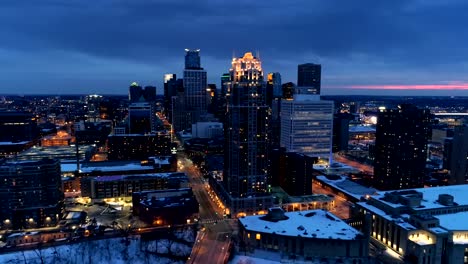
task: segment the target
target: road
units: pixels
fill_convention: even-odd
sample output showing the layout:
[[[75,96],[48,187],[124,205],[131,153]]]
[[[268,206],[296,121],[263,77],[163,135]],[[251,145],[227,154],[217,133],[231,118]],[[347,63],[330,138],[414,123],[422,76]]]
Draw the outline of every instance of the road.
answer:
[[[209,187],[204,181],[202,175],[199,170],[191,161],[181,154],[178,159],[178,166],[179,170],[184,172],[188,175],[192,189],[200,205],[199,210],[199,221],[203,227],[198,236],[187,263],[199,263],[203,264],[210,263],[226,263],[229,256],[230,248],[232,244],[231,239],[233,228],[236,224],[231,220],[224,219],[224,211],[223,206]]]
[[[334,202],[335,202],[335,206],[331,212],[337,216],[342,219],[346,219],[350,218],[350,207],[351,203],[349,202],[344,198],[331,191],[324,188],[317,184],[317,183],[313,182],[312,189],[313,193],[315,194],[319,194],[332,195],[335,197]]]
[[[337,162],[339,162],[348,165],[357,169],[363,172],[373,175],[374,171],[374,170],[373,166],[365,164],[360,163],[356,161],[351,160],[343,156],[335,154],[334,156],[334,160]]]

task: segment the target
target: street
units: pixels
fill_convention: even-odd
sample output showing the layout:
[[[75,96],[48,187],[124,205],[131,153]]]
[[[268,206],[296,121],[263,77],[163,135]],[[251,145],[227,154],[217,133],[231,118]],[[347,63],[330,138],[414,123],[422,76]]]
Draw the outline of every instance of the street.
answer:
[[[348,219],[350,216],[350,205],[352,204],[342,197],[336,194],[329,190],[325,189],[319,185],[317,183],[313,182],[312,187],[312,191],[314,194],[318,194],[333,195],[334,197],[335,206],[331,212],[337,216],[342,219]]]
[[[336,154],[334,156],[333,154],[333,159],[337,162],[339,162],[348,165],[357,169],[361,171],[362,172],[367,173],[373,175],[374,171],[373,166],[360,163],[349,159],[343,156]]]
[[[224,220],[224,210],[223,206],[219,200],[204,181],[202,175],[199,170],[191,161],[181,154],[178,158],[178,163],[179,170],[184,172],[188,175],[192,189],[200,205],[199,212],[199,221],[203,227],[200,232],[193,248],[192,253],[187,263],[226,263],[229,256],[229,251],[232,243],[231,239],[234,223],[229,223],[236,220]]]

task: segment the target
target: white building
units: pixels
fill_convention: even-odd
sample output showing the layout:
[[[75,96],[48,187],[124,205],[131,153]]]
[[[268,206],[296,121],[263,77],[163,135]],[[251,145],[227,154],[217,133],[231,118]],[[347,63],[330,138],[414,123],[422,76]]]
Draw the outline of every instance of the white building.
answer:
[[[448,186],[380,192],[376,195],[368,196],[366,201],[356,203],[361,214],[369,215],[371,219],[370,235],[384,246],[398,254],[414,263],[421,264],[449,264],[468,263],[468,185],[458,185],[454,186]]]
[[[367,263],[369,238],[344,222],[332,214],[324,210],[313,210],[290,212],[285,213],[281,208],[270,208],[267,215],[262,215],[248,216],[239,218],[239,235],[242,241],[240,244],[240,250],[254,254],[256,250],[266,250],[280,253],[282,259],[282,263],[292,259],[297,259],[302,258],[307,261],[311,262],[315,260],[332,259],[335,261],[346,259],[353,259],[355,263]]]
[[[223,134],[223,124],[219,122],[198,122],[194,124],[192,124],[192,137],[195,138],[212,138],[220,136],[224,135]]]
[[[328,101],[320,100],[320,95],[300,94],[295,94],[293,100],[282,100],[281,105],[281,134],[280,143],[282,147],[285,147],[288,152],[295,152],[331,161],[333,116],[334,108],[333,101]]]

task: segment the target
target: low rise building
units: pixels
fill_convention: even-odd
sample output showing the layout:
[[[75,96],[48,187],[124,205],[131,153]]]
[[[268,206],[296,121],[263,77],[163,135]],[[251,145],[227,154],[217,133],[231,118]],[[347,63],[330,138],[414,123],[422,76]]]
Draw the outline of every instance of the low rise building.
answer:
[[[367,199],[357,203],[359,211],[355,212],[360,216],[371,214],[371,237],[376,241],[399,254],[413,263],[424,264],[443,264],[468,263],[468,227],[467,223],[468,215],[468,185],[459,185],[457,186],[449,186],[380,192],[376,195],[367,197]]]
[[[178,189],[173,189],[149,191],[134,192],[132,196],[133,210],[133,215],[139,216],[141,220],[154,225],[168,225],[194,223],[198,218],[198,210],[199,206],[191,188],[182,188]]]
[[[187,175],[184,173],[154,173],[150,174],[124,175],[118,175],[95,177],[83,177],[81,180],[81,192],[83,197],[89,197],[95,202],[101,201],[105,199],[114,198],[119,198],[126,199],[131,197],[134,192],[157,190],[188,187],[189,184]]]
[[[281,208],[270,208],[267,215],[247,216],[239,219],[239,234],[242,241],[241,246],[244,250],[253,253],[256,249],[263,250],[269,250],[279,252],[283,258],[294,258],[301,257],[307,260],[312,260],[326,258],[338,258],[355,259],[357,263],[366,263],[368,255],[368,248],[369,238],[365,236],[360,232],[347,224],[332,214],[324,210],[311,210],[285,213]]]
[[[60,164],[58,160],[50,159],[44,159],[39,161],[0,162],[0,228],[5,229],[36,228],[36,227],[55,226],[60,219],[63,205],[63,193],[61,189],[61,183]]]

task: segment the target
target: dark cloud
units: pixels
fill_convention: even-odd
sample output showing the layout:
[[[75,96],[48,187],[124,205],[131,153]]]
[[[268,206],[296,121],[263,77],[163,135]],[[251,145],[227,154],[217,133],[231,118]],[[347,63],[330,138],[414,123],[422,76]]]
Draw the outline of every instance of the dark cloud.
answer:
[[[310,62],[323,63],[323,81],[325,86],[347,86],[359,84],[418,83],[434,83],[453,80],[467,81],[465,75],[468,63],[467,28],[464,19],[468,6],[467,1],[403,0],[376,1],[372,0],[353,1],[341,0],[330,1],[314,0],[269,1],[175,0],[99,0],[93,1],[71,0],[47,0],[39,1],[3,0],[0,4],[0,58],[12,65],[5,70],[7,87],[15,86],[25,92],[52,91],[73,85],[84,92],[124,92],[129,81],[151,82],[161,86],[163,72],[182,72],[183,48],[202,48],[202,64],[208,71],[210,81],[218,83],[218,76],[229,67],[230,58],[234,52],[238,55],[245,51],[259,50],[266,70],[281,72],[285,81],[295,81],[297,63]]]

